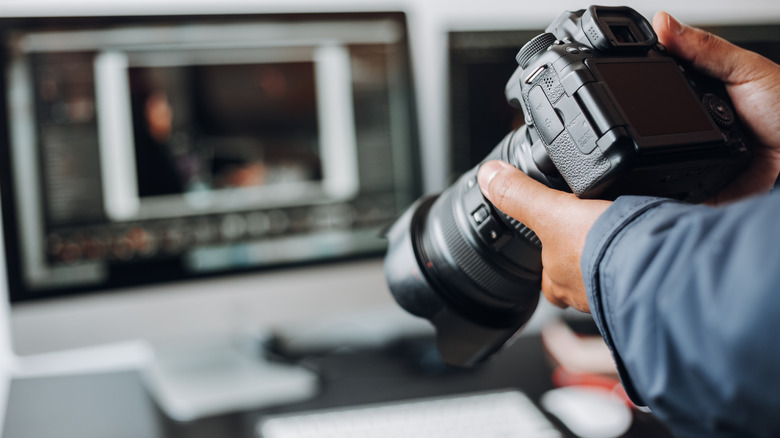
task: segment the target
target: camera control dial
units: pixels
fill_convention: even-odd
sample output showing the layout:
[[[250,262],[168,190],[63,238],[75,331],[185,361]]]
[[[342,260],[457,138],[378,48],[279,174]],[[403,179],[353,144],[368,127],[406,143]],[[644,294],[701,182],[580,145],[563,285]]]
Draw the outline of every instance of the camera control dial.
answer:
[[[716,95],[711,93],[707,93],[702,98],[702,102],[714,121],[723,128],[728,128],[732,126],[735,120],[734,114],[727,102]]]
[[[516,57],[516,61],[523,69],[527,68],[529,60],[536,55],[544,51],[554,43],[557,39],[553,33],[547,32],[537,36],[532,39],[521,48]]]

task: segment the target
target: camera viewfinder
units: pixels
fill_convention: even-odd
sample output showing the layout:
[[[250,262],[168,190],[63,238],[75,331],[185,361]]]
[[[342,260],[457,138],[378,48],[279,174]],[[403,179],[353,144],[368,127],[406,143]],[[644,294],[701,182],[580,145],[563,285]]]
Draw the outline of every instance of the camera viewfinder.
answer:
[[[626,51],[639,51],[648,49],[656,44],[657,38],[648,21],[632,9],[625,7],[592,6],[582,15],[583,27],[586,31],[586,35],[598,50],[609,51],[613,50]]]
[[[620,43],[636,43],[637,41],[629,26],[621,25],[614,25],[609,27],[609,28],[613,35],[615,40]]]

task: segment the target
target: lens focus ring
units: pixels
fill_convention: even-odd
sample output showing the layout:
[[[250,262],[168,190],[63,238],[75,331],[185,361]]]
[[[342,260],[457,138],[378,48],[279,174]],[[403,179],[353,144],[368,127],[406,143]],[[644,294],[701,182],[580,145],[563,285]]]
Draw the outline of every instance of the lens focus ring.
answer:
[[[520,237],[530,243],[535,247],[541,250],[542,246],[541,241],[533,231],[522,223],[513,218],[505,213],[501,213],[502,216],[506,224],[517,232]]]
[[[459,229],[456,222],[453,209],[452,191],[446,191],[437,202],[443,210],[435,212],[435,216],[439,218],[446,247],[459,269],[463,272],[482,290],[481,294],[488,292],[492,296],[514,301],[525,299],[520,291],[526,290],[533,281],[510,277],[495,268],[490,261],[476,251],[475,247],[469,243]]]

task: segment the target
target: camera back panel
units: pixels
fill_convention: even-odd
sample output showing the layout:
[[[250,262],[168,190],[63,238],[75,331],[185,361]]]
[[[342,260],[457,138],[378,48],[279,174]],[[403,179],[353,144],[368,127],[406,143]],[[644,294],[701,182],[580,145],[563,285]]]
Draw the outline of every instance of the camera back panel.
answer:
[[[522,44],[543,31],[537,29],[507,29],[484,31],[454,31],[450,33],[448,50],[449,68],[448,100],[450,104],[449,126],[448,130],[451,161],[449,167],[450,174],[459,175],[480,162],[506,133],[524,123],[524,115],[522,109],[507,105],[504,96],[505,80],[517,66],[513,58]],[[749,25],[731,25],[705,26],[703,28],[744,48],[755,51],[780,64],[780,24],[753,24]],[[652,173],[648,170],[641,173]]]
[[[626,194],[658,195],[699,202],[715,194],[747,165],[750,157],[744,134],[723,85],[674,59],[656,39],[646,20],[628,8],[591,7],[587,10],[564,14],[547,28],[548,32],[538,36],[521,49],[517,57],[520,66],[507,85],[507,98],[511,104],[528,109],[525,120],[539,134],[533,148],[543,148],[573,193],[581,197],[613,197]]]

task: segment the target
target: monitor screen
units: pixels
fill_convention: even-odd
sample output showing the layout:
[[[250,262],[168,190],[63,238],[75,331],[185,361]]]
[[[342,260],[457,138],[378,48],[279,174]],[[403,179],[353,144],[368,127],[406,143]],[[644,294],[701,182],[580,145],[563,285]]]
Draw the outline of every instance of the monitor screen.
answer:
[[[405,19],[402,13],[334,13],[209,16],[12,18],[1,20],[3,101],[0,142],[2,195],[11,300],[16,301],[116,287],[382,253],[385,244],[379,230],[420,194],[415,161],[417,138]]]

